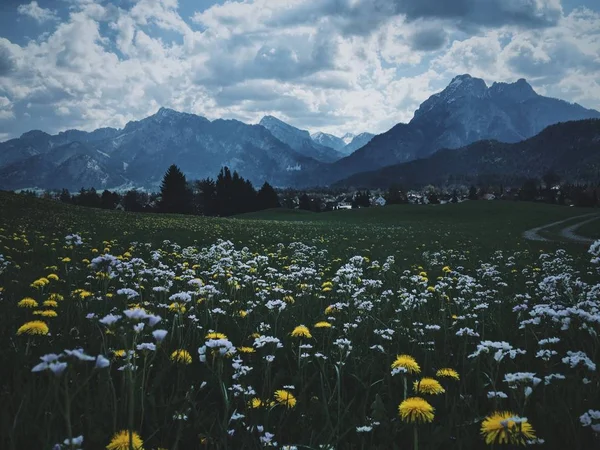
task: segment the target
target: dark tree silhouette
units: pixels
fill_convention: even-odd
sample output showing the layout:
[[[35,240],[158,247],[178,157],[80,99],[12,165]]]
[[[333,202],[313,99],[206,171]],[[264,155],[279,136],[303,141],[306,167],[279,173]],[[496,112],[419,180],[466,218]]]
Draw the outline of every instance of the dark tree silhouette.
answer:
[[[214,180],[210,178],[194,181],[194,203],[195,213],[210,216],[216,215],[216,185]]]
[[[538,180],[534,178],[530,178],[525,181],[519,191],[518,196],[520,200],[527,201],[532,201],[536,199],[539,193],[538,188]]]
[[[192,192],[188,187],[185,175],[177,166],[173,164],[168,169],[163,178],[161,185],[159,208],[159,212],[188,214],[192,212]]]
[[[353,198],[352,203],[352,207],[354,208],[365,207],[370,207],[370,199],[371,195],[369,190],[368,192],[368,190],[364,192],[358,191]]]
[[[124,196],[122,201],[123,207],[126,211],[136,212],[140,212],[144,210],[144,204],[145,206],[144,198],[143,194],[136,190],[131,190],[126,192]]]
[[[469,200],[476,200],[478,199],[477,190],[475,186],[473,185],[471,185],[470,189],[469,187],[469,192],[468,196]]]
[[[408,203],[408,198],[402,187],[396,185],[392,185],[388,190],[385,195],[386,204],[401,204]]]
[[[309,196],[305,193],[303,193],[299,198],[299,209],[302,210],[307,210],[307,211],[311,210],[311,200]]]
[[[120,197],[118,193],[109,191],[110,190],[104,190],[101,196],[101,208],[106,209],[115,209],[117,205],[118,205],[120,201]]]
[[[258,210],[261,210],[280,207],[279,199],[277,194],[273,188],[269,183],[265,182],[258,192],[256,202],[256,206]]]

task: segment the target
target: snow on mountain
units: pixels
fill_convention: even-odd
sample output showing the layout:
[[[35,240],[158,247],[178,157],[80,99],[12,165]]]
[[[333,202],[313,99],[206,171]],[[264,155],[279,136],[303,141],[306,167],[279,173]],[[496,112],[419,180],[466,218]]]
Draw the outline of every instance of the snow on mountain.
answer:
[[[320,132],[316,132],[311,135],[311,139],[318,144],[323,146],[332,148],[335,150],[339,151],[345,147],[346,143],[340,138],[331,134]]]
[[[352,140],[357,136],[352,133],[347,133],[341,138],[346,145],[350,144],[352,141]]]
[[[301,155],[315,159],[321,162],[333,162],[344,156],[340,153],[332,148],[313,141],[308,131],[299,129],[288,124],[272,116],[264,116],[259,123],[259,124],[271,132],[277,139],[286,144]]]

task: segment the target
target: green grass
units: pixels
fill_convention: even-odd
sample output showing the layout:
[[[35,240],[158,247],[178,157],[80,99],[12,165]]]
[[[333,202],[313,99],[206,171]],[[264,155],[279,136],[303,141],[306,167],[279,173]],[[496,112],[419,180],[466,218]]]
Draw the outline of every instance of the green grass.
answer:
[[[395,205],[383,207],[315,213],[296,210],[277,209],[241,215],[231,218],[218,218],[109,211],[79,207],[0,192],[0,208],[3,218],[0,222],[39,230],[92,233],[100,239],[108,239],[118,235],[128,239],[159,243],[166,239],[185,245],[196,243],[202,245],[209,244],[220,238],[244,245],[267,245],[279,242],[303,241],[309,243],[319,243],[343,257],[355,250],[366,250],[380,256],[402,251],[409,256],[421,251],[420,247],[468,248],[485,253],[495,249],[530,248],[534,249],[555,248],[557,244],[528,242],[521,237],[525,230],[551,222],[590,213],[589,209],[564,207],[537,203],[477,201],[443,205]],[[563,247],[581,249],[581,245],[564,243]]]
[[[405,205],[315,214],[300,211],[272,210],[225,219],[94,210],[0,192],[0,253],[8,265],[0,261],[0,389],[0,449],[19,450],[23,448],[49,449],[69,436],[85,435],[84,449],[105,448],[116,431],[128,428],[141,434],[145,449],[261,449],[259,428],[274,433],[279,444],[314,450],[322,448],[399,450],[413,447],[415,426],[398,417],[398,405],[415,391],[412,383],[446,366],[459,372],[460,380],[440,379],[447,392],[437,396],[422,394],[436,408],[433,422],[418,426],[419,449],[486,449],[480,433],[481,421],[495,410],[509,410],[528,419],[547,448],[596,448],[591,429],[582,427],[578,416],[597,406],[600,390],[595,373],[576,363],[572,368],[560,361],[570,351],[582,351],[593,361],[600,361],[597,288],[598,274],[584,245],[523,240],[524,230],[591,212],[587,210],[539,204],[503,202],[467,202],[456,205]],[[234,347],[253,346],[257,334],[277,337],[282,347],[260,347],[240,357],[251,370],[235,379],[234,358],[224,358],[207,350],[205,362],[198,355],[211,329],[226,334]],[[106,355],[111,367],[96,370],[93,363],[62,356],[69,366],[61,376],[30,371],[43,355],[81,347],[89,356]],[[123,311],[137,306],[163,318],[155,327],[169,332],[154,352],[138,348],[137,344],[155,342],[150,325],[134,331],[137,320],[124,317]],[[505,373],[534,372],[539,377],[563,373],[566,379],[538,384],[526,399],[523,386],[511,390],[503,380]],[[496,361],[494,351],[470,358],[483,340],[504,341],[525,352]],[[542,309],[538,323],[523,324],[539,303],[570,313],[570,326],[564,328]],[[391,366],[398,354],[410,354],[419,363],[421,374],[393,375]],[[24,323],[41,319],[48,323],[50,334],[31,336],[17,332]],[[291,409],[276,403],[275,391],[286,388],[292,390],[298,403]],[[109,267],[89,263],[104,252],[119,257],[122,263]],[[138,369],[132,372],[114,350],[133,350]],[[171,355],[182,348],[191,354],[190,365],[173,362]],[[297,338],[291,332],[300,324],[308,326],[312,337]],[[84,244],[75,247],[65,242],[66,234],[80,233]],[[547,348],[557,351],[548,362],[536,357],[536,351]],[[97,320],[111,312],[121,319],[108,327]],[[509,397],[504,400],[487,398],[488,391],[504,391]],[[234,387],[239,384],[255,393],[236,397]],[[359,433],[356,428],[378,422],[371,433]],[[558,336],[561,340],[545,347],[537,341]],[[21,299],[32,297],[39,306],[26,308]],[[129,299],[123,288],[133,289],[137,295]],[[314,326],[328,320],[330,329]],[[52,305],[53,293],[64,298]],[[261,407],[248,406],[253,397]],[[221,239],[234,243],[214,246]],[[41,314],[54,309],[57,317]],[[468,327],[475,335],[460,333]],[[190,295],[189,302],[176,296]]]
[[[578,228],[577,227],[576,233],[583,236],[595,239],[600,239],[600,216],[599,218],[591,222],[585,224]]]

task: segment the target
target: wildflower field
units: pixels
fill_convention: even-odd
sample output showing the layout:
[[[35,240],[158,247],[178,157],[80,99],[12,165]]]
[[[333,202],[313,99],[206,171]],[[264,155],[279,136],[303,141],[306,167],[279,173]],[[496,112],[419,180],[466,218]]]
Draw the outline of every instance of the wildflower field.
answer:
[[[0,449],[259,449],[448,449],[507,448],[600,449],[600,240],[590,246],[565,242],[527,242],[520,237],[526,229],[588,212],[570,208],[507,202],[468,202],[460,205],[406,206],[317,214],[276,211],[229,219],[122,213],[79,208],[0,192]]]

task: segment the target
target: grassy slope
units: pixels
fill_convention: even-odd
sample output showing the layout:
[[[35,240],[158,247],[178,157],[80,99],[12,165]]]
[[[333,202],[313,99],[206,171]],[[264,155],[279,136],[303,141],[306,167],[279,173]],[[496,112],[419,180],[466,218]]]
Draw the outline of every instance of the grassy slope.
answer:
[[[600,217],[598,219],[583,225],[576,230],[576,233],[580,235],[596,239],[600,239]]]
[[[119,238],[157,243],[167,239],[186,245],[195,243],[205,245],[215,242],[218,238],[231,240],[237,245],[246,245],[254,249],[263,247],[272,248],[279,242],[299,241],[324,247],[337,256],[343,257],[355,254],[370,254],[376,257],[391,255],[407,259],[426,250],[433,251],[443,248],[452,248],[485,254],[495,250],[524,249],[540,250],[561,247],[570,247],[579,252],[586,248],[573,244],[558,244],[529,242],[522,239],[522,232],[530,228],[566,218],[588,213],[589,209],[570,208],[544,204],[513,202],[466,202],[455,205],[396,205],[386,207],[316,213],[280,209],[242,215],[229,219],[189,216],[131,213],[83,208],[0,192],[0,227],[9,227],[14,222],[23,227],[49,231],[59,230],[65,234],[77,232],[103,239]]]

